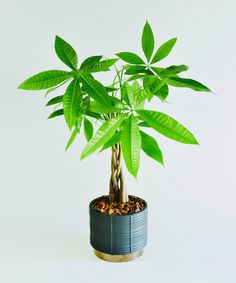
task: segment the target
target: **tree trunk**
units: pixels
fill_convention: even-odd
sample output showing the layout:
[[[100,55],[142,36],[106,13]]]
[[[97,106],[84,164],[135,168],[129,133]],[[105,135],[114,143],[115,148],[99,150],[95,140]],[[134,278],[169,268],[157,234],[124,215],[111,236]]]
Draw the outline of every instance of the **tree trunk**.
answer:
[[[121,148],[120,144],[117,144],[112,147],[111,166],[111,174],[109,188],[109,196],[110,202],[115,201],[123,202],[127,202],[128,200],[128,196],[124,185],[124,181],[122,169],[121,164]]]

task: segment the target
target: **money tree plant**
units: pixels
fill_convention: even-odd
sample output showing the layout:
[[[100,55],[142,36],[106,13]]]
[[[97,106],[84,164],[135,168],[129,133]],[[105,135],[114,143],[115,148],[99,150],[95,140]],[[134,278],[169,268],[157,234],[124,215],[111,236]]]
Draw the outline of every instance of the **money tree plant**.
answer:
[[[19,89],[30,90],[42,90],[47,89],[46,98],[54,93],[60,86],[68,85],[63,95],[55,96],[47,101],[46,106],[53,106],[54,110],[48,118],[51,119],[56,117],[63,116],[71,134],[66,147],[66,151],[80,133],[81,126],[88,143],[82,152],[81,160],[98,150],[103,151],[111,148],[111,174],[109,186],[109,201],[127,202],[128,198],[124,183],[121,161],[122,154],[129,173],[136,177],[138,172],[140,161],[140,150],[144,151],[148,156],[163,165],[163,156],[156,139],[145,132],[145,128],[150,128],[171,139],[186,144],[198,144],[197,140],[189,130],[173,118],[168,115],[158,111],[148,109],[148,103],[154,99],[164,102],[168,96],[170,87],[190,88],[195,91],[201,91],[210,92],[209,88],[195,80],[183,77],[179,74],[189,69],[186,65],[173,65],[166,67],[161,67],[160,62],[170,53],[176,42],[177,38],[172,38],[160,46],[156,50],[154,44],[154,36],[150,24],[146,22],[143,29],[141,40],[141,45],[144,56],[142,57],[132,52],[121,52],[116,54],[116,58],[107,59],[100,55],[92,56],[87,58],[79,64],[77,54],[73,47],[59,36],[55,37],[55,52],[60,59],[70,70],[51,70],[42,72],[27,79],[19,85]],[[114,77],[109,87],[96,79],[96,73],[114,71]]]

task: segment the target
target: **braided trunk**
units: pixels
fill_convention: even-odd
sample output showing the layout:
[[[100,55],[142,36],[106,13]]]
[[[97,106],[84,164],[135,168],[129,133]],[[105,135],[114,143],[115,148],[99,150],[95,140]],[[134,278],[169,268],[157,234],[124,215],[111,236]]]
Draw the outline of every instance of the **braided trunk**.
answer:
[[[128,201],[128,197],[124,184],[123,174],[121,164],[121,148],[120,144],[117,144],[112,147],[111,166],[111,174],[109,188],[109,198],[110,202],[115,201],[123,202],[127,202]]]

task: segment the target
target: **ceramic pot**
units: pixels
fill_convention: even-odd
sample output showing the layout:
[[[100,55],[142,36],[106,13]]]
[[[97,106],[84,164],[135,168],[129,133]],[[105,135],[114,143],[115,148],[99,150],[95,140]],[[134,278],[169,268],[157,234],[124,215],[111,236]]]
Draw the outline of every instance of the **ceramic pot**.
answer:
[[[131,214],[123,215],[110,215],[102,213],[97,210],[93,208],[94,204],[100,197],[95,199],[91,202],[89,206],[90,220],[90,241],[91,245],[94,249],[95,255],[104,260],[109,261],[116,262],[125,261],[129,261],[137,258],[143,254],[143,250],[147,243],[147,218],[148,214],[147,203],[143,199],[144,206],[143,210]]]

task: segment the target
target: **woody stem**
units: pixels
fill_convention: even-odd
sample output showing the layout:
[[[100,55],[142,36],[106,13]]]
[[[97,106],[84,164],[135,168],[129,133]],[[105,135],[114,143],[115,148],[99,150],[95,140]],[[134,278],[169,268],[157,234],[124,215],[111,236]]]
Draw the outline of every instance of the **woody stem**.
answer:
[[[110,202],[115,201],[123,202],[127,202],[128,198],[125,187],[121,163],[121,144],[117,144],[112,147],[111,164],[111,173],[109,189],[109,198]]]

